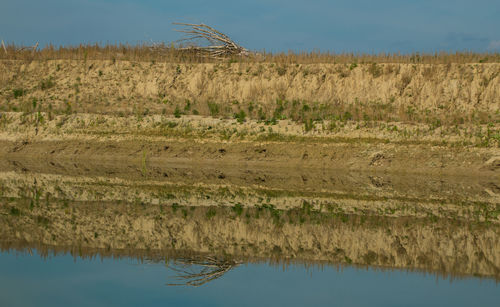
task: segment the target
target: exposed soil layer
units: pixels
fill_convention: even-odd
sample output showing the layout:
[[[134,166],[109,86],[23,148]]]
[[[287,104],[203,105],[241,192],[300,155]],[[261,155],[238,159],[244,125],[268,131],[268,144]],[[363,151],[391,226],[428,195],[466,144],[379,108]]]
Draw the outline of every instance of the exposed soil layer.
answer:
[[[180,119],[151,116],[139,119],[132,117],[126,118],[85,114],[77,115],[59,115],[49,119],[41,113],[3,113],[0,119],[0,155],[6,158],[29,157],[44,160],[70,159],[83,161],[95,159],[102,160],[128,160],[159,164],[169,162],[202,163],[220,163],[237,167],[247,166],[337,169],[388,172],[434,174],[455,174],[500,177],[500,150],[494,137],[495,125],[473,128],[466,126],[457,127],[452,130],[432,129],[425,125],[408,125],[396,123],[387,130],[387,124],[377,123],[360,127],[350,123],[334,131],[318,129],[314,131],[305,132],[302,125],[285,121],[275,125],[267,125],[263,122],[249,121],[240,124],[235,120],[226,120],[198,117],[192,117]],[[485,137],[477,136],[481,131]]]
[[[219,162],[237,167],[248,166],[291,167],[385,171],[408,173],[474,175],[494,176],[498,178],[499,170],[498,164],[485,163],[497,155],[498,150],[469,150],[465,151],[453,148],[445,148],[433,146],[405,146],[361,144],[326,144],[256,143],[197,142],[189,141],[165,140],[156,142],[130,141],[91,142],[82,140],[60,140],[62,141],[32,142],[1,142],[2,156],[12,158],[19,156],[56,160],[63,157],[83,161],[87,159],[112,160],[116,161],[131,159],[137,161],[142,159],[156,163],[168,162],[201,163]]]

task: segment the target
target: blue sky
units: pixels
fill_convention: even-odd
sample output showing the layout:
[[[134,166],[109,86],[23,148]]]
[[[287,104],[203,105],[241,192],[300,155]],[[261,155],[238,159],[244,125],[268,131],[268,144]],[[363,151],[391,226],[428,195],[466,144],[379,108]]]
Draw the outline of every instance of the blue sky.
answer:
[[[280,1],[276,0],[218,1],[188,0],[164,1],[156,0],[0,0],[0,40],[28,45],[38,41],[43,45],[47,43],[70,45],[82,43],[134,43],[152,41],[172,42],[180,38],[180,34],[173,31],[175,27],[171,23],[175,21],[182,22],[206,23],[224,32],[244,46],[252,50],[283,51],[310,51],[315,50],[341,52],[375,53],[382,52],[403,52],[465,51],[500,52],[500,1],[496,0],[339,0]]]

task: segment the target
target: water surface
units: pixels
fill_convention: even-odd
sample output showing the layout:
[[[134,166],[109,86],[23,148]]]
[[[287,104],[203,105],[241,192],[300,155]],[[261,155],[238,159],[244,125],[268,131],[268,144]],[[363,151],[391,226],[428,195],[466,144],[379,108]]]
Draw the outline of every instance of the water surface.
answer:
[[[178,282],[178,273],[168,269],[164,262],[151,262],[128,258],[117,259],[103,258],[84,259],[65,254],[42,258],[36,251],[32,255],[13,251],[0,253],[0,306],[135,306],[139,305],[150,306],[314,306],[495,306],[500,299],[500,287],[495,281],[475,278],[448,279],[418,272],[364,268],[323,266],[298,264],[285,266],[266,263],[251,263],[239,265],[219,278],[200,287],[182,286],[168,286],[173,282]]]

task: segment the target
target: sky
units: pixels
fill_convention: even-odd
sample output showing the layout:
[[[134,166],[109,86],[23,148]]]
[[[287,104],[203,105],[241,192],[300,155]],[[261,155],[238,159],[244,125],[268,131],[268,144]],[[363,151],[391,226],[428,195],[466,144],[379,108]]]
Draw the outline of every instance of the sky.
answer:
[[[77,45],[81,43],[116,43],[173,42],[183,37],[175,31],[172,22],[204,23],[213,26],[250,50],[280,52],[320,51],[365,53],[396,52],[407,53],[416,52],[459,51],[500,52],[500,1],[496,0],[318,0],[248,0],[244,1],[232,0],[121,0],[0,0],[0,38],[6,42],[32,46],[37,41],[42,46],[49,43],[56,45]]]

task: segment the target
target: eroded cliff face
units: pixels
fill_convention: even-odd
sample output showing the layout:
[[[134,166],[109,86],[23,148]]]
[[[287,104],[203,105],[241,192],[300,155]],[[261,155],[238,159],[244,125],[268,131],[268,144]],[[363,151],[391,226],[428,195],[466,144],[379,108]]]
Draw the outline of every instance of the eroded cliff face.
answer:
[[[183,108],[186,100],[190,101],[189,108],[195,109],[203,115],[212,115],[207,102],[220,103],[232,111],[235,102],[246,104],[252,102],[266,111],[273,111],[276,100],[316,102],[326,104],[333,104],[338,108],[350,105],[363,109],[368,115],[370,108],[389,111],[382,116],[388,117],[390,113],[412,111],[406,117],[438,115],[447,116],[458,114],[463,118],[468,118],[482,112],[493,114],[499,110],[500,84],[500,63],[474,64],[362,64],[353,65],[341,64],[290,64],[256,63],[184,64],[117,61],[77,61],[65,60],[25,62],[2,60],[0,64],[0,101],[19,107],[35,98],[46,107],[50,104],[55,109],[70,109],[77,112],[96,113],[131,113],[139,110],[157,113],[165,109],[169,113],[173,112],[176,105],[181,103]],[[13,98],[12,89],[22,89],[24,96]],[[219,113],[228,113],[221,109]]]

